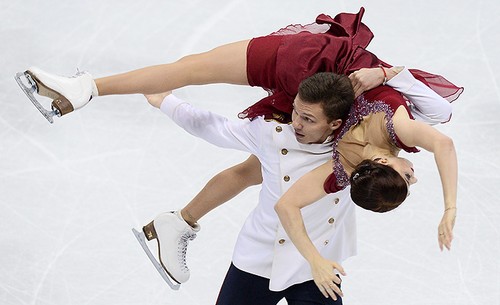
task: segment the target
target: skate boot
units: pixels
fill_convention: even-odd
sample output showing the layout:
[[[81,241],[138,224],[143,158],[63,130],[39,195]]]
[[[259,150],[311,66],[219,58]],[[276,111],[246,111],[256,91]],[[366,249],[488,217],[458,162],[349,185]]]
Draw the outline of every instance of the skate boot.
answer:
[[[23,73],[17,73],[15,78],[20,86],[40,112],[52,123],[54,115],[61,116],[85,106],[93,97],[98,95],[97,87],[90,73],[86,72],[79,72],[75,75],[71,77],[67,77],[59,76],[47,73],[37,67],[32,67]],[[46,110],[36,99],[32,94],[36,91],[39,95],[48,97],[53,100],[51,105],[52,111]],[[26,86],[21,79],[24,76],[30,87]]]
[[[186,264],[186,254],[188,242],[196,237],[196,233],[200,230],[200,226],[191,227],[182,217],[178,211],[160,214],[150,223],[143,227],[143,233],[149,241],[156,239],[158,246],[158,252],[159,262],[164,270],[169,276],[174,281],[179,284],[186,282],[190,276],[190,271]],[[146,252],[150,249],[146,250],[143,245],[143,247]],[[152,260],[153,264],[156,263]],[[162,274],[161,270],[158,271]]]

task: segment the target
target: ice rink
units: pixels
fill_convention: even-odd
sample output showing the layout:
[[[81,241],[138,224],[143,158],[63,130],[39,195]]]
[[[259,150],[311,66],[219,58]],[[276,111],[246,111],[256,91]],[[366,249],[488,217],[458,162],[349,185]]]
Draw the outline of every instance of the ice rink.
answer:
[[[58,74],[71,75],[79,68],[99,77],[150,65],[171,62],[185,55],[208,50],[222,44],[271,33],[288,24],[313,22],[319,13],[357,12],[362,5],[367,9],[363,20],[376,35],[368,49],[389,63],[421,69],[443,75],[466,90],[455,104],[452,122],[437,128],[454,138],[459,160],[458,214],[452,251],[440,251],[437,244],[437,229],[443,210],[440,182],[432,154],[424,152],[411,156],[420,182],[412,187],[411,196],[398,210],[380,215],[358,210],[358,255],[343,263],[347,273],[343,283],[344,304],[355,305],[380,304],[387,305],[435,304],[443,305],[500,304],[500,205],[498,201],[500,184],[500,3],[496,0],[395,1],[270,0],[150,1],[110,0],[75,1],[48,0],[0,1],[0,7],[0,210],[0,305],[121,305],[214,304],[230,260],[235,239],[246,216],[256,203],[258,186],[250,189],[201,220],[202,230],[187,252],[192,278],[177,291],[172,291],[162,280],[145,256],[130,230],[146,224],[159,212],[182,208],[214,174],[245,159],[248,154],[219,149],[192,137],[177,127],[139,95],[97,98],[80,111],[58,118],[52,126],[41,116],[18,87],[12,76],[34,65]],[[225,85],[210,85],[177,90],[178,95],[198,106],[215,111],[236,120],[236,113],[267,94],[259,88]]]

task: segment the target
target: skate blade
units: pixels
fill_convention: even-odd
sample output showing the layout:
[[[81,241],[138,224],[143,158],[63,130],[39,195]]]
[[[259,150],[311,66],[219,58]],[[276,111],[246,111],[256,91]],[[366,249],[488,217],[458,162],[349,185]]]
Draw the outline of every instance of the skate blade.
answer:
[[[146,243],[146,239],[144,233],[138,231],[133,228],[132,230],[135,236],[138,241],[151,262],[164,280],[173,290],[177,290],[180,288],[180,284],[177,283],[172,280],[168,275],[165,270],[156,259],[149,249]]]
[[[38,101],[33,94],[33,93],[37,91],[37,87],[36,82],[32,79],[30,75],[24,72],[19,72],[15,74],[15,79],[17,83],[33,104],[46,119],[51,123],[53,123],[53,116],[61,116],[57,110],[48,110],[43,107]],[[22,81],[23,77],[29,86],[29,87]]]

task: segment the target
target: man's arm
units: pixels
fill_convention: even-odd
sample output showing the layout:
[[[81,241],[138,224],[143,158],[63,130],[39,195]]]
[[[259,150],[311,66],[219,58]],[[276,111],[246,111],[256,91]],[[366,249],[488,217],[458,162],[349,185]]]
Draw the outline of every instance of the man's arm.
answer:
[[[189,224],[193,226],[206,214],[235,196],[249,186],[261,183],[262,179],[260,162],[253,154],[246,161],[225,170],[213,177],[206,185],[180,212],[184,220]],[[221,139],[222,135],[217,133],[221,130],[214,127],[206,127],[204,124],[207,117],[207,112],[195,109],[190,105],[174,97],[166,98],[172,92],[166,92],[161,94],[147,95],[145,97],[151,105],[157,108],[163,107],[163,111],[172,117],[178,117],[174,121],[194,135],[203,138],[208,137],[208,141],[219,146],[239,149],[250,151],[252,146],[248,144],[243,146],[242,136],[231,133],[234,137],[226,135],[225,142]],[[215,126],[217,121],[228,122],[222,117],[214,115],[217,119],[208,123]],[[240,126],[243,121],[239,121],[233,125]],[[200,129],[204,129],[204,136],[200,135]],[[236,126],[233,126],[229,129],[225,130],[226,133]],[[244,128],[236,129],[243,133]],[[200,116],[203,120],[197,121]],[[251,125],[247,124],[244,126],[248,127]],[[228,125],[221,124],[227,127]]]
[[[449,102],[423,83],[419,81],[404,67],[398,67],[386,68],[379,67],[375,68],[364,68],[354,72],[349,76],[356,96],[357,96],[368,90],[376,87],[384,83],[406,96],[411,103],[410,107],[413,117],[417,120],[433,125],[449,121],[452,112],[452,108]]]
[[[190,104],[170,94],[165,97],[161,103],[160,107],[161,111],[169,116],[177,125],[193,135],[219,147],[235,149],[252,153],[257,153],[261,142],[259,138],[260,130],[260,125],[257,120],[251,121],[246,120],[230,121],[226,118],[220,115],[204,110],[195,108]]]
[[[408,69],[404,68],[393,77],[387,81],[387,85],[392,87],[406,96],[411,103],[410,107],[412,115],[415,119],[431,125],[448,122],[450,120],[452,113],[452,107],[450,103],[412,75]]]

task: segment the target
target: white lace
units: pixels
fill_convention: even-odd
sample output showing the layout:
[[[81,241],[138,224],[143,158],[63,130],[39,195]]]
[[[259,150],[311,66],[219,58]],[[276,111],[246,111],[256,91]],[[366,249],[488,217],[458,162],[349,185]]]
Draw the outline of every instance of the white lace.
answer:
[[[189,272],[189,268],[187,267],[186,260],[187,247],[190,240],[194,240],[196,237],[196,233],[188,230],[181,235],[178,248],[178,255],[179,261],[181,265],[181,270],[184,272]]]

